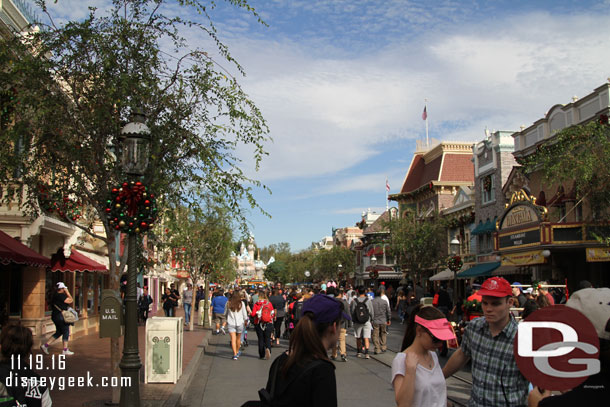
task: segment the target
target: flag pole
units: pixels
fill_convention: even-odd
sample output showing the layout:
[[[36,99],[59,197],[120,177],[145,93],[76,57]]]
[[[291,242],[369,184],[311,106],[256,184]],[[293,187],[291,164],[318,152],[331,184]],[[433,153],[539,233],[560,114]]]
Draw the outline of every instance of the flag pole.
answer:
[[[425,121],[426,139],[426,145],[428,149],[429,147],[429,140],[428,129],[427,112],[427,99],[425,99],[425,109],[424,109],[426,113],[425,116]]]
[[[386,211],[390,210],[389,209],[388,197],[389,191],[389,187],[388,178],[386,175],[386,207]]]

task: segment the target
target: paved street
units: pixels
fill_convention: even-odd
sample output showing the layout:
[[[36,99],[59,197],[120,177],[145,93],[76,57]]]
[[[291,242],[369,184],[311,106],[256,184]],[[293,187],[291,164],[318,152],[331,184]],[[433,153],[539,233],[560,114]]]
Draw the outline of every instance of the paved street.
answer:
[[[196,406],[217,407],[230,405],[238,406],[249,400],[258,399],[257,391],[266,385],[269,368],[274,358],[287,348],[287,341],[282,340],[280,347],[274,347],[271,360],[258,360],[256,335],[250,332],[250,343],[238,361],[233,361],[228,335],[211,336],[203,361],[193,373],[194,378],[184,394],[181,406]],[[335,362],[339,405],[355,407],[359,406],[384,405],[388,406],[395,405],[394,396],[390,381],[391,363],[402,341],[405,326],[395,322],[390,326],[389,343],[389,352],[373,356],[371,347],[371,360],[357,359],[354,352],[355,341],[352,335],[348,335],[348,362]],[[457,406],[466,404],[470,390],[470,384],[451,377],[448,381],[448,395]],[[460,377],[470,380],[469,370],[458,373]],[[446,362],[446,358],[441,358],[442,365]]]
[[[268,371],[273,359],[282,351],[286,350],[287,341],[283,340],[280,347],[273,347],[272,360],[259,360],[256,339],[250,338],[250,345],[238,361],[231,360],[232,353],[229,343],[229,335],[212,336],[203,362],[195,373],[195,377],[187,391],[182,403],[183,406],[204,406],[208,407],[237,406],[248,400],[258,399],[257,391],[266,385]],[[395,404],[393,392],[390,383],[390,368],[372,359],[367,360],[350,357],[347,363],[337,362],[336,369],[339,405],[360,406],[383,405],[390,406]]]

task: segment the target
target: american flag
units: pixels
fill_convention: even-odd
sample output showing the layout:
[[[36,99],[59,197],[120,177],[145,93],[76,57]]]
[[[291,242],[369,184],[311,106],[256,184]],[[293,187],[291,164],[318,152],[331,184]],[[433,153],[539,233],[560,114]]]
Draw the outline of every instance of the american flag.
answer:
[[[427,106],[425,106],[422,114],[422,120],[427,120]]]
[[[389,192],[390,192],[390,187],[387,177],[386,179],[386,191]]]

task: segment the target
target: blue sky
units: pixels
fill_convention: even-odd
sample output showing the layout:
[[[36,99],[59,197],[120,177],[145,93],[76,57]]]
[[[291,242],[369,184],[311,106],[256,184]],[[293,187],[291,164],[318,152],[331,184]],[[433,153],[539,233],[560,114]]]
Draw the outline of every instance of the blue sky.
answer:
[[[256,192],[257,200],[272,218],[253,212],[250,218],[253,233],[259,246],[286,241],[294,251],[303,249],[340,227],[353,226],[368,207],[381,213],[385,208],[385,180],[388,176],[392,194],[399,191],[414,150],[416,140],[426,138],[421,114],[427,97],[430,137],[440,140],[480,141],[486,130],[518,130],[520,125],[528,126],[557,103],[570,103],[572,96],[583,97],[609,78],[610,1],[459,1],[259,0],[250,2],[270,27],[261,26],[252,16],[221,3],[212,13],[219,35],[248,74],[239,81],[261,109],[268,122],[273,140],[267,147],[270,154],[255,173],[247,151],[239,151],[248,173],[268,186],[274,193]],[[58,0],[51,13],[78,18],[86,12],[85,4],[102,5],[109,1]]]

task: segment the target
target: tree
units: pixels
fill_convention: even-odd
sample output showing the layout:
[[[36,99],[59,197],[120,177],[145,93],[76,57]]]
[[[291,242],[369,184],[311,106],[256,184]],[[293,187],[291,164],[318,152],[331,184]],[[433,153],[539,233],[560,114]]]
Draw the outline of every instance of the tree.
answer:
[[[197,206],[191,208],[182,206],[176,208],[168,213],[166,225],[167,233],[165,247],[174,253],[181,253],[181,261],[184,267],[188,272],[193,284],[193,298],[195,298],[196,284],[202,278],[205,271],[211,271],[210,276],[212,281],[225,280],[225,275],[229,282],[234,276],[234,268],[231,257],[232,249],[232,223],[227,209],[220,198],[212,199],[207,196],[205,207]],[[189,329],[193,330],[193,321],[191,317]]]
[[[276,282],[280,282],[284,284],[288,281],[287,274],[286,275],[287,269],[286,264],[281,260],[277,260],[267,265],[264,274],[265,279],[269,281]]]
[[[392,255],[396,257],[396,264],[400,265],[401,269],[411,273],[416,280],[420,271],[431,267],[444,260],[444,253],[442,249],[446,239],[444,222],[436,216],[432,218],[421,219],[417,219],[413,211],[408,210],[404,212],[403,216],[390,219],[385,226],[390,232],[390,237],[389,244]]]
[[[118,290],[120,270],[112,260],[115,256],[116,227],[106,213],[106,205],[113,188],[118,188],[127,179],[119,162],[122,141],[120,132],[136,107],[146,113],[151,135],[150,163],[142,181],[159,194],[159,207],[198,206],[202,195],[222,196],[235,219],[245,229],[247,207],[261,209],[253,196],[253,188],[265,186],[245,175],[235,154],[236,147],[245,145],[251,149],[256,169],[264,155],[268,129],[261,113],[228,70],[245,73],[219,37],[216,28],[207,12],[207,4],[199,0],[182,0],[176,3],[183,8],[176,15],[164,16],[160,11],[168,0],[114,0],[107,14],[101,16],[93,7],[85,19],[57,26],[47,11],[45,0],[35,0],[49,22],[37,22],[41,30],[0,40],[0,89],[2,108],[0,135],[0,182],[7,189],[6,201],[18,200],[24,210],[34,216],[42,212],[49,200],[59,217],[107,244],[110,261],[110,288]],[[192,48],[180,29],[194,30],[210,38],[211,49]],[[117,338],[111,341],[112,374],[118,375],[119,348]],[[247,11],[262,22],[245,0],[226,0],[230,4]],[[100,219],[104,226],[105,235],[94,234],[92,224]],[[188,15],[202,16],[203,22],[186,19]]]
[[[546,182],[556,186],[566,186],[565,191],[574,190],[578,202],[585,197],[591,209],[591,216],[590,221],[600,221],[605,218],[610,206],[610,191],[608,187],[610,183],[610,127],[607,116],[603,115],[597,121],[593,121],[583,125],[575,125],[561,130],[529,156],[517,159],[523,167],[524,174],[541,172]],[[596,237],[610,245],[610,232],[605,228],[597,228]]]
[[[291,257],[292,253],[291,254],[290,244],[286,242],[281,242],[276,244],[272,244],[266,247],[260,248],[260,260],[266,263],[272,258],[278,259],[286,261]]]
[[[316,271],[315,278],[322,280],[337,280],[339,271],[344,273],[354,270],[355,263],[355,254],[350,250],[341,246],[335,246],[330,250],[323,250],[319,251],[314,260]],[[341,265],[341,271],[339,269],[339,265]]]

